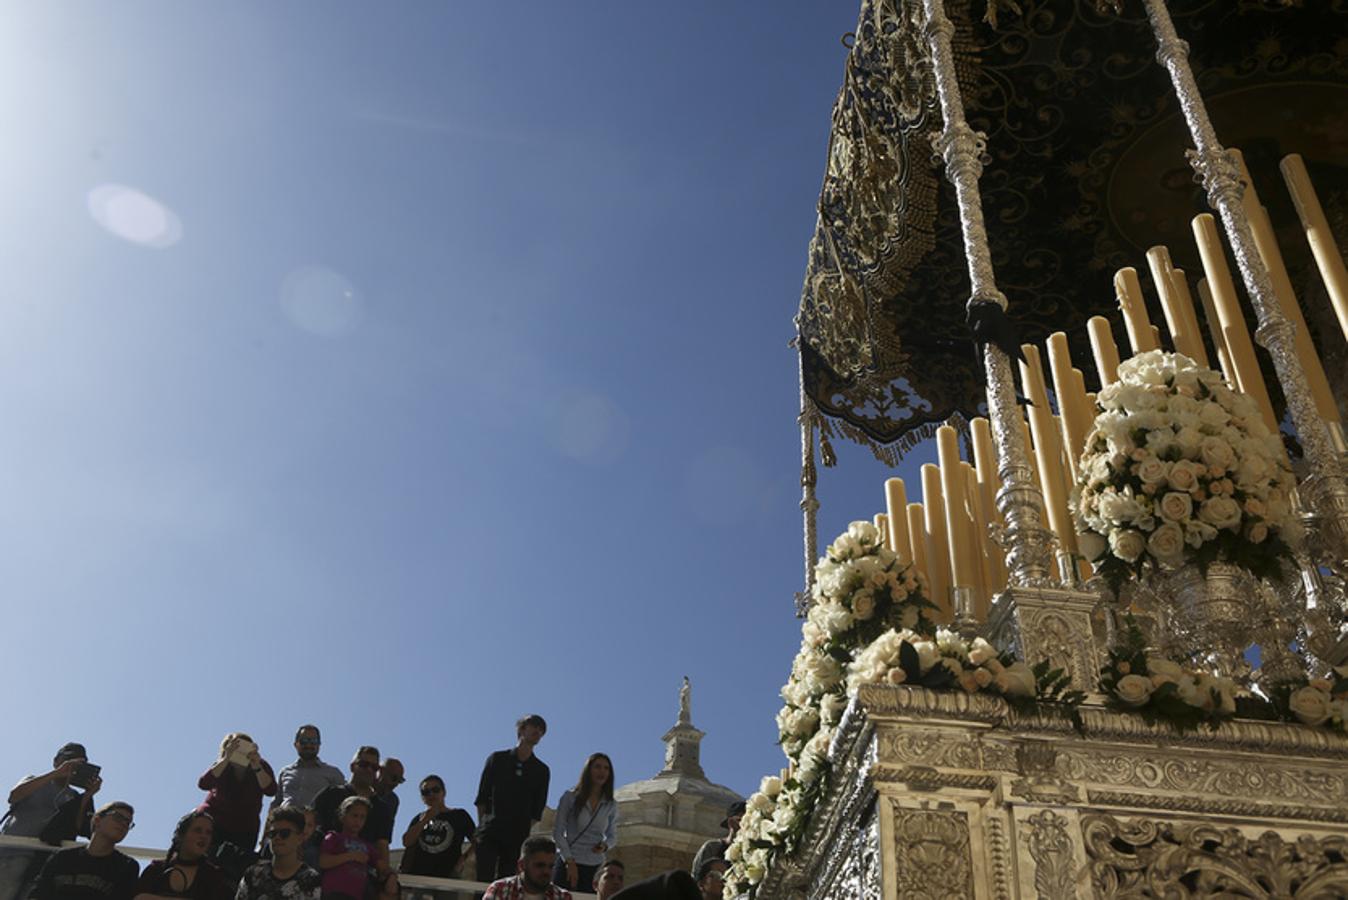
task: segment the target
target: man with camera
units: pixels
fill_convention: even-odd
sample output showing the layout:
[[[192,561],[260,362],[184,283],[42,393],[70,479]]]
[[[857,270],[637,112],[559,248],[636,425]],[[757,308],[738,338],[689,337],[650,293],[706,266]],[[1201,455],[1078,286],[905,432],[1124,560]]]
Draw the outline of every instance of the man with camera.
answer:
[[[45,774],[28,776],[12,789],[8,798],[9,808],[0,827],[0,835],[39,838],[53,845],[80,835],[89,836],[93,797],[102,785],[98,767],[88,763],[86,750],[80,743],[70,742],[60,747],[53,761],[53,769]],[[7,849],[0,849],[0,900],[15,900],[23,895],[50,853],[36,850]]]

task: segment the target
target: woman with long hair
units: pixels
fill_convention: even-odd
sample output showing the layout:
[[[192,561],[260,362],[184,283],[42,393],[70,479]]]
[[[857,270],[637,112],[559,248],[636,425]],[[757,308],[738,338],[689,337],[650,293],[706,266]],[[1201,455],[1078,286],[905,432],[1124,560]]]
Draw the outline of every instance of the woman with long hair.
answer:
[[[558,805],[553,836],[559,852],[553,875],[553,882],[570,890],[587,891],[592,890],[594,875],[614,843],[617,823],[617,808],[614,798],[614,776],[611,760],[606,754],[595,752],[588,757],[576,786],[563,793]]]
[[[241,851],[252,852],[257,843],[263,796],[274,796],[278,790],[271,767],[260,755],[257,746],[246,733],[228,733],[221,742],[218,758],[199,780],[199,788],[208,792],[198,809],[211,815],[215,824],[213,848],[228,841]]]
[[[208,855],[214,837],[214,821],[208,813],[196,810],[182,817],[175,827],[171,843],[165,859],[152,861],[140,876],[135,893],[135,900],[160,900],[164,898],[191,898],[195,900],[226,900],[233,895],[232,888],[222,870],[212,862]]]

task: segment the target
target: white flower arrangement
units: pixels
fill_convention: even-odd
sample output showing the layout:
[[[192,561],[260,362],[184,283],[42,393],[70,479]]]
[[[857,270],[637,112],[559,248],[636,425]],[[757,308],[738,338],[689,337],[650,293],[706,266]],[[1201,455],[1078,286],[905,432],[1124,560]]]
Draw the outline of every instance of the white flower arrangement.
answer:
[[[847,674],[855,652],[896,626],[932,634],[934,605],[925,597],[925,582],[911,565],[904,565],[882,541],[880,532],[870,523],[858,521],[836,539],[816,565],[811,607],[802,629],[802,643],[781,694],[784,704],[777,716],[779,740],[789,764],[779,775],[764,778],[759,790],[749,797],[737,836],[727,848],[726,895],[734,896],[754,890],[779,854],[792,852],[802,835],[828,771],[828,748],[849,701]]]
[[[1304,686],[1291,692],[1287,699],[1287,709],[1298,721],[1311,726],[1325,725],[1341,731],[1348,731],[1348,695],[1342,692],[1334,693],[1333,689],[1334,685],[1327,679],[1314,679]]]
[[[956,686],[968,693],[988,691],[1012,698],[1034,698],[1039,680],[1035,672],[1025,663],[1002,656],[982,637],[967,641],[954,632],[939,628],[934,637],[925,637],[906,630],[887,632],[864,650],[849,667],[848,690],[853,694],[863,684],[877,683],[900,684],[935,688]]]
[[[1213,724],[1236,714],[1237,686],[1232,679],[1189,667],[1149,652],[1144,635],[1134,620],[1128,616],[1118,645],[1111,649],[1101,673],[1101,687],[1115,709],[1141,712],[1146,718],[1166,721],[1182,731],[1204,722]]]
[[[779,775],[764,778],[758,790],[748,798],[737,836],[726,849],[725,897],[732,898],[754,893],[776,859],[797,849],[827,778],[829,748],[849,702],[863,683],[884,683],[998,693],[1013,703],[1045,700],[1062,704],[1077,723],[1075,708],[1081,696],[1066,691],[1067,677],[1044,663],[1034,669],[999,653],[982,637],[967,642],[956,633],[935,627],[923,579],[882,544],[878,530],[868,522],[854,522],[829,548],[816,566],[812,605],[802,629],[802,642],[781,695],[784,703],[777,716],[780,743],[789,762]]]
[[[1082,552],[1107,579],[1117,582],[1148,567],[1174,568],[1189,562],[1205,564],[1217,559],[1245,566],[1259,574],[1269,574],[1301,532],[1289,502],[1295,482],[1278,435],[1268,430],[1253,399],[1231,389],[1219,375],[1184,356],[1157,350],[1139,354],[1119,366],[1119,380],[1103,389],[1097,397],[1097,416],[1082,454],[1073,502]]]

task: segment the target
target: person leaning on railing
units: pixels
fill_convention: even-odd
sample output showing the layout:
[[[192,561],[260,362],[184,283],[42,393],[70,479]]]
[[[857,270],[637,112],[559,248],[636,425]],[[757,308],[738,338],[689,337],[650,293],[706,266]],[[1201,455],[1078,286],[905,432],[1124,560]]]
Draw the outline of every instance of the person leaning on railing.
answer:
[[[27,776],[12,789],[8,798],[9,807],[0,824],[0,834],[17,837],[42,837],[54,843],[89,834],[93,798],[102,784],[97,773],[89,777],[81,793],[70,782],[81,766],[87,764],[87,752],[82,744],[71,742],[62,746],[55,755],[52,770],[43,774]],[[47,857],[43,851],[0,849],[0,900],[19,900]]]
[[[115,801],[101,807],[93,816],[91,838],[88,844],[58,851],[47,860],[29,896],[30,900],[131,900],[136,887],[140,869],[137,861],[115,849],[133,827],[134,811],[130,803]]]

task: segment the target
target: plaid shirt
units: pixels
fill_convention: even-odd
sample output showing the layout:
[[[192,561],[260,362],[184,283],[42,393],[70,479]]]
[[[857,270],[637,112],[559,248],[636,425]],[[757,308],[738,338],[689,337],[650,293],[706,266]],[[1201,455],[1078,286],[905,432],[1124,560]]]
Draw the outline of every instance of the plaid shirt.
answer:
[[[524,884],[521,876],[517,875],[512,877],[501,879],[492,883],[483,896],[483,900],[522,900],[525,896]],[[571,900],[572,895],[569,891],[555,884],[550,884],[543,895],[546,900]]]

